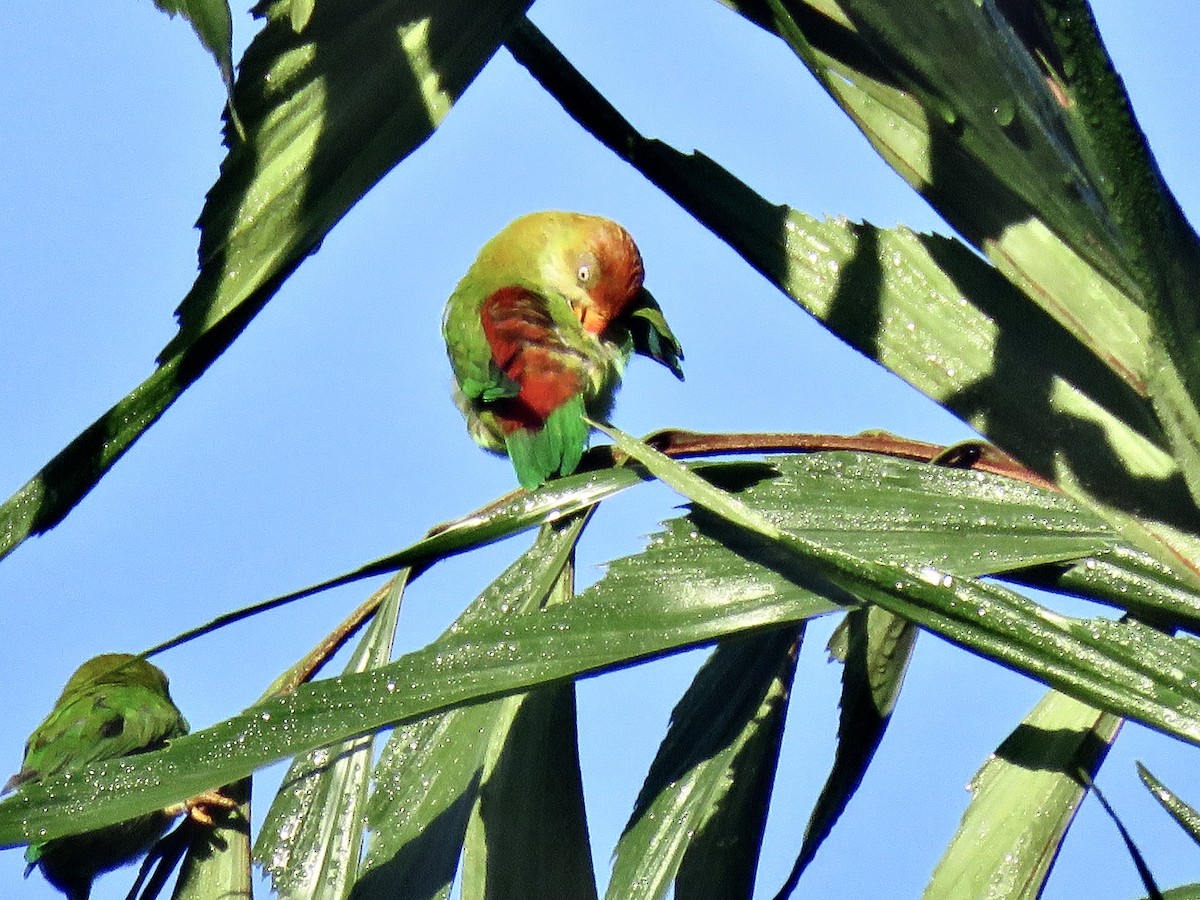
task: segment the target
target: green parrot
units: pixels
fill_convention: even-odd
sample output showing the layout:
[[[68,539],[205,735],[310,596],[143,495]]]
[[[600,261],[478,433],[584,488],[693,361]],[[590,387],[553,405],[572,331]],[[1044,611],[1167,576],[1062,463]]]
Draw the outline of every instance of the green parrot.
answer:
[[[682,351],[653,297],[644,287],[641,255],[628,232],[612,220],[573,212],[545,211],[528,214],[513,221],[485,245],[448,300],[443,315],[443,333],[456,382],[455,400],[465,418],[470,436],[486,450],[509,455],[521,485],[529,490],[556,476],[570,474],[579,463],[591,431],[584,418],[606,419],[629,356],[636,352],[662,363],[682,380]]]
[[[57,774],[80,771],[97,762],[155,749],[188,731],[188,724],[169,696],[168,680],[162,671],[139,657],[122,653],[100,655],[87,661],[71,676],[47,718],[29,736],[21,769],[7,781],[0,793],[8,792],[22,784]],[[47,880],[73,900],[87,900],[95,875],[126,864],[145,852],[163,835],[178,809],[158,811],[101,829],[30,845],[25,856],[30,870],[39,866]]]

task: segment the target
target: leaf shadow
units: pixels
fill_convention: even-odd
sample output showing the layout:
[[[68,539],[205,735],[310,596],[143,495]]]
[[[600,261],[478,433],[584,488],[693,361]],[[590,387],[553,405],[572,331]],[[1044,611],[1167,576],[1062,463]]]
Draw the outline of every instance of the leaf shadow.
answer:
[[[371,869],[357,880],[349,896],[349,900],[434,900],[447,894],[454,878],[469,819],[478,795],[482,774],[480,769],[456,799],[429,822],[414,839],[405,844],[393,857]]]

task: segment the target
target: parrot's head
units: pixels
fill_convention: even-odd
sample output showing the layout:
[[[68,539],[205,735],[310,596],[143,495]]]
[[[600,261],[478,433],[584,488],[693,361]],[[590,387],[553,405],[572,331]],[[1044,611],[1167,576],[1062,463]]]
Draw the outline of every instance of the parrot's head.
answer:
[[[513,221],[482,251],[477,266],[502,283],[511,283],[510,275],[516,275],[536,292],[551,288],[566,300],[575,316],[587,332],[598,337],[645,293],[642,283],[644,274],[641,255],[628,231],[617,223],[603,217],[564,211],[543,211],[525,215]]]
[[[131,654],[121,653],[108,653],[89,659],[76,670],[63,689],[59,702],[78,692],[94,689],[101,685],[127,685],[144,687],[164,696],[169,696],[168,679],[162,671],[142,658]]]
[[[538,294],[555,293],[562,297],[584,330],[601,342],[625,347],[661,363],[682,380],[682,351],[653,296],[643,285],[644,272],[641,254],[627,229],[605,217],[565,211],[543,211],[526,214],[511,222],[482,249],[469,274],[481,296],[487,296],[504,287],[520,285]]]
[[[643,292],[644,271],[641,255],[630,234],[621,226],[610,220],[597,217],[581,217],[581,240],[563,256],[561,278],[574,280],[570,290],[565,292],[572,308],[585,330],[599,337]]]

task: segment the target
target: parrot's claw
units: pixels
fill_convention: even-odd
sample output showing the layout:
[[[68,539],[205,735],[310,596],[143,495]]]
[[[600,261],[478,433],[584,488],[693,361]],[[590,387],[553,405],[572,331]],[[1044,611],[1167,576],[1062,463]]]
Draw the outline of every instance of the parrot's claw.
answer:
[[[211,789],[168,808],[164,811],[169,815],[173,816],[184,814],[190,819],[205,827],[212,827],[215,823],[214,810],[232,810],[239,805],[237,801],[224,795],[219,789]]]

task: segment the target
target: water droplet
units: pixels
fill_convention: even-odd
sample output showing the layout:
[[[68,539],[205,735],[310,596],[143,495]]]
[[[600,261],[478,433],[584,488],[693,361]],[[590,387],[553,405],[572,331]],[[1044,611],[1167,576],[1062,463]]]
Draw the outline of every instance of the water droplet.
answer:
[[[1012,125],[1015,118],[1015,107],[1012,101],[1006,98],[1000,101],[993,109],[993,115],[995,120],[1002,128],[1006,128]]]
[[[939,570],[931,566],[923,566],[917,574],[919,578],[926,583],[932,585],[936,586],[944,584],[944,579],[949,577]]]

